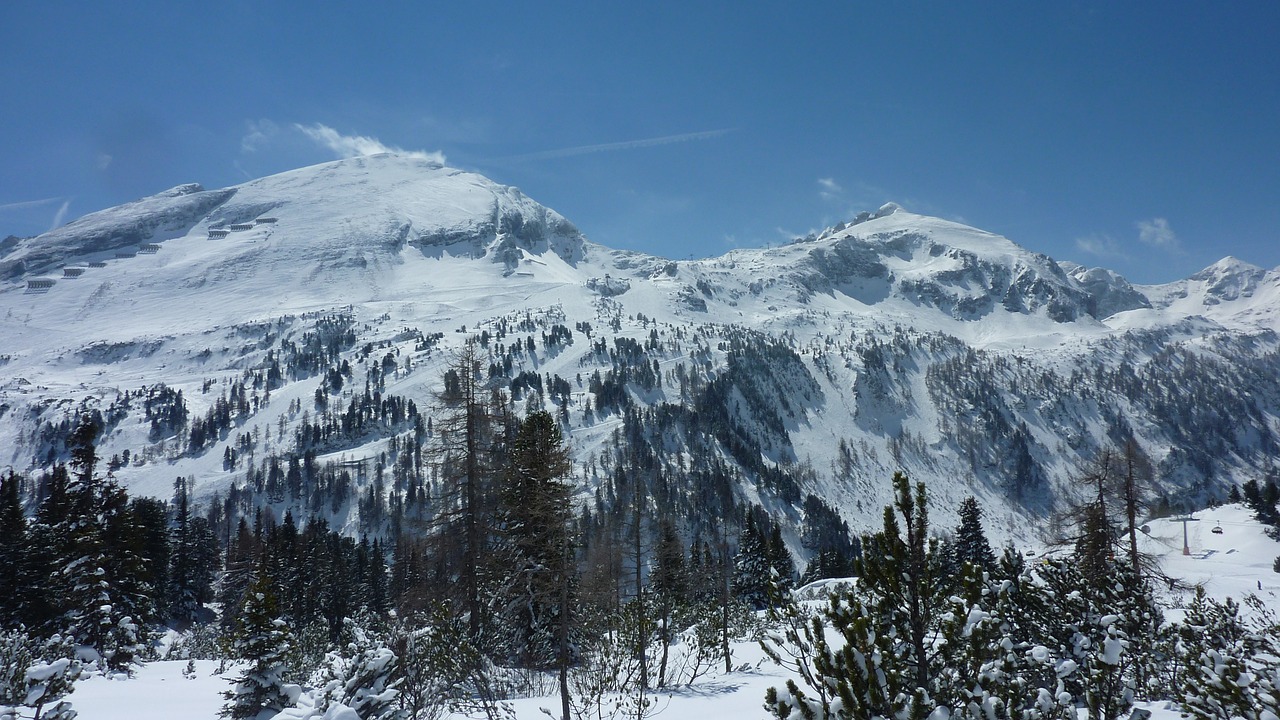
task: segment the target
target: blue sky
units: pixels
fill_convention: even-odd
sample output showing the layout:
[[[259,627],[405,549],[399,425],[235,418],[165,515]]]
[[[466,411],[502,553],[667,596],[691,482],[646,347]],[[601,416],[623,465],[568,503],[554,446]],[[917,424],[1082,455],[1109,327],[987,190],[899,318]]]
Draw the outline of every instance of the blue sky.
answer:
[[[442,154],[449,163],[515,186],[568,217],[596,242],[678,258],[783,242],[893,200],[914,211],[962,220],[1059,259],[1113,268],[1138,283],[1181,278],[1229,254],[1265,267],[1280,266],[1280,2],[646,3],[595,2],[335,3],[221,2],[10,2],[0,4],[0,234],[34,235],[88,212],[192,181],[214,188],[379,146]]]

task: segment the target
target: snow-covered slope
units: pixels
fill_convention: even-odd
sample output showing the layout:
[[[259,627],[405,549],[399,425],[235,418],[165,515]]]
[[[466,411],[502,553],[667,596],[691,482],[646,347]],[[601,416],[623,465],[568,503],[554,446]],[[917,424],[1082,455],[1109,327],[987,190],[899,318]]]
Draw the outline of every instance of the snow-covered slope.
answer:
[[[227,460],[239,450],[254,458],[297,455],[303,408],[319,414],[349,406],[367,382],[429,410],[453,349],[482,332],[491,385],[561,412],[582,465],[601,457],[627,422],[674,474],[719,457],[735,470],[735,501],[759,503],[799,524],[803,495],[820,496],[857,527],[873,522],[888,497],[887,476],[899,468],[929,481],[944,514],[967,494],[984,500],[997,537],[1026,535],[1026,516],[1051,508],[1072,474],[1100,448],[1133,438],[1151,458],[1168,493],[1203,495],[1262,470],[1280,442],[1280,389],[1276,385],[1280,275],[1227,260],[1179,284],[1134,287],[1109,271],[1064,266],[991,233],[890,206],[778,248],[741,250],[703,261],[676,261],[594,245],[561,215],[487,178],[413,158],[379,155],[321,164],[211,192],[190,185],[86,217],[50,233],[5,246],[0,265],[0,464],[37,472],[63,457],[67,417],[89,408],[103,413],[103,456],[131,454],[115,471],[134,491],[165,495],[176,475],[191,476],[208,493],[242,481],[244,462]],[[402,425],[320,444],[320,462],[373,463]],[[193,424],[239,384],[253,394],[214,439],[192,440]],[[180,392],[187,424],[161,424],[140,400],[161,386]],[[329,388],[306,343],[336,332],[322,364],[348,362],[354,373],[341,389]],[[530,378],[566,384],[531,399]],[[584,469],[584,486],[604,482]]]

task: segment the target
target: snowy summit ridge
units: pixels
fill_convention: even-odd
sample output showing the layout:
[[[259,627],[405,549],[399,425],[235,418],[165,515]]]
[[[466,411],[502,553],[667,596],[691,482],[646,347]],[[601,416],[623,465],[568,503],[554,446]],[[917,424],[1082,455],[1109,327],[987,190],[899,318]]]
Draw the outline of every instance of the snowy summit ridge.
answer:
[[[452,353],[470,336],[486,337],[487,382],[531,407],[556,409],[581,460],[602,455],[625,424],[632,440],[651,430],[673,475],[705,462],[735,477],[734,502],[763,504],[795,520],[804,494],[820,497],[849,521],[872,520],[888,498],[884,480],[899,468],[927,480],[944,508],[976,493],[1011,536],[1027,513],[1040,514],[1060,499],[1072,474],[1099,450],[1131,438],[1144,450],[1169,495],[1209,495],[1264,470],[1280,440],[1280,273],[1228,258],[1181,282],[1134,286],[1112,271],[1060,263],[990,232],[907,211],[894,203],[780,247],[736,250],[714,259],[678,261],[593,244],[568,220],[511,187],[421,158],[384,154],[323,163],[213,191],[191,184],[85,216],[47,234],[0,244],[0,445],[0,463],[36,473],[65,457],[65,423],[86,409],[104,412],[103,456],[132,451],[116,474],[136,491],[165,495],[175,474],[194,477],[207,493],[241,481],[243,464],[229,460],[257,428],[275,429],[251,456],[299,454],[301,406],[321,415],[350,405],[352,388],[385,382],[385,392],[430,407]],[[208,413],[220,388],[251,381],[262,386],[224,434],[194,442],[188,424],[158,425],[128,398],[180,389],[187,419]],[[325,385],[323,369],[308,365],[266,374],[333,327],[345,328],[324,361],[355,368],[341,389]],[[372,464],[400,427],[322,443],[321,458]]]

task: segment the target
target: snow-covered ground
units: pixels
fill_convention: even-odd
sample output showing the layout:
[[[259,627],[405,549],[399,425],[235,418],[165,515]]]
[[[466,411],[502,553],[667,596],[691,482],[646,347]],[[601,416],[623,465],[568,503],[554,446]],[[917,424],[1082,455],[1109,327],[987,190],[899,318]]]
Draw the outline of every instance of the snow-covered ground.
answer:
[[[1251,593],[1259,596],[1269,608],[1280,609],[1280,576],[1271,570],[1273,561],[1280,552],[1280,544],[1268,538],[1248,510],[1237,504],[1195,513],[1198,521],[1187,525],[1191,555],[1182,555],[1182,524],[1161,519],[1148,522],[1150,534],[1143,539],[1144,549],[1160,556],[1166,573],[1189,584],[1203,583],[1211,596],[1240,598]],[[184,678],[185,660],[147,663],[130,679],[108,679],[98,676],[82,680],[69,698],[83,720],[213,720],[223,702],[221,693],[231,687],[228,678],[216,674],[217,662],[198,661],[194,678]],[[734,647],[736,672],[712,675],[690,687],[657,696],[658,717],[667,720],[707,720],[711,718],[767,718],[762,701],[768,687],[783,684],[788,677],[784,670],[772,664],[755,644],[741,642]],[[542,708],[558,709],[558,697],[515,700],[512,704],[520,720],[545,718]],[[1152,711],[1154,720],[1172,720],[1180,716],[1175,704],[1163,702],[1142,706]],[[1172,610],[1166,613],[1169,619],[1180,617],[1179,606],[1191,594],[1177,590],[1164,598]],[[281,720],[306,715],[305,698],[302,707],[282,713]],[[1221,534],[1213,533],[1215,526],[1224,530]]]

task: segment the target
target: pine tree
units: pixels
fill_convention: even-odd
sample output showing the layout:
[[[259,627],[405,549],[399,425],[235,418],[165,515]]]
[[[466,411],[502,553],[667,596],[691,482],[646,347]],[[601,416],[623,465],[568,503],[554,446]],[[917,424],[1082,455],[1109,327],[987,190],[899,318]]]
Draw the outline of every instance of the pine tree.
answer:
[[[754,610],[759,610],[768,607],[770,603],[769,590],[769,582],[773,572],[767,539],[762,535],[757,525],[754,512],[748,509],[742,532],[739,539],[737,552],[734,557],[734,565],[732,585],[735,596]]]
[[[127,670],[145,646],[146,623],[154,619],[150,598],[152,590],[145,577],[145,561],[132,534],[135,527],[134,519],[128,511],[128,496],[112,479],[95,476],[96,455],[93,443],[99,431],[91,416],[85,415],[71,437],[72,466],[77,472],[65,489],[66,516],[52,520],[51,536],[60,545],[54,551],[55,564],[60,567],[61,585],[67,593],[63,597],[61,625],[76,641],[94,648],[106,666],[115,671]],[[44,515],[50,516],[61,508],[50,508]]]
[[[1223,603],[1207,597],[1202,587],[1198,587],[1193,601],[1179,630],[1184,663],[1186,668],[1181,697],[1184,716],[1209,720],[1229,720],[1236,718],[1259,720],[1280,715],[1280,631],[1269,613],[1261,608],[1254,597],[1251,620],[1242,615],[1240,607],[1229,598]]]
[[[226,701],[219,716],[238,720],[257,717],[264,710],[278,712],[296,702],[297,696],[286,687],[287,661],[292,649],[293,639],[289,626],[279,613],[278,603],[263,561],[245,592],[244,602],[237,614],[237,626],[231,649],[234,656],[247,662],[247,666],[236,680],[233,689],[224,693]]]
[[[564,720],[569,718],[567,673],[570,662],[570,638],[572,631],[576,566],[571,532],[573,517],[570,486],[567,481],[572,465],[559,425],[549,413],[537,411],[528,415],[520,426],[511,450],[510,463],[503,490],[503,514],[505,533],[513,552],[515,573],[509,585],[517,590],[509,607],[513,608],[521,659],[536,666],[555,667],[559,675],[562,694]]]
[[[171,550],[169,574],[170,579],[165,600],[168,615],[179,624],[187,624],[195,621],[203,604],[212,600],[212,583],[218,560],[217,542],[206,518],[193,515],[190,506],[190,492],[187,480],[180,477],[176,479],[170,544]]]
[[[997,717],[1008,709],[1004,698],[1017,695],[1007,689],[1019,676],[997,599],[1008,584],[962,591],[929,534],[926,496],[923,483],[912,489],[905,474],[894,475],[895,503],[885,508],[883,531],[864,539],[858,588],[836,590],[822,614],[807,621],[785,622],[782,634],[767,641],[764,648],[777,662],[788,656],[806,688],[791,679],[783,689],[770,688],[765,707],[779,719],[797,712],[804,718],[893,718],[919,720],[929,717]],[[828,625],[845,644],[833,649],[828,643]],[[987,581],[975,574],[960,578],[963,582],[981,584]]]
[[[770,583],[769,596],[772,602],[777,602],[794,588],[797,573],[794,560],[782,537],[780,525],[775,523],[771,530],[766,550],[768,559]]]
[[[8,592],[0,592],[0,627],[27,626],[40,619],[36,617],[37,597],[44,585],[44,576],[35,565],[36,555],[32,546],[31,535],[22,505],[21,492],[22,478],[11,471],[6,475],[0,477],[0,588],[7,588]]]
[[[81,672],[81,665],[74,657],[75,646],[70,639],[56,635],[46,640],[31,637],[23,630],[0,630],[0,717],[17,717],[17,708],[23,707],[31,709],[33,718],[40,720],[71,720],[77,716],[70,702],[62,699],[75,690],[74,685]]]
[[[975,497],[969,496],[962,501],[959,510],[960,523],[955,534],[954,548],[957,564],[967,563],[984,571],[993,570],[996,566],[996,559],[984,532],[981,522],[982,510]]]
[[[400,672],[400,660],[383,638],[371,629],[352,619],[348,619],[348,634],[352,639],[341,652],[329,653],[319,681],[315,712],[334,715],[340,706],[348,708],[363,720],[407,720],[410,716],[399,700],[399,687],[404,681],[404,674]]]
[[[659,614],[659,638],[662,645],[658,674],[658,687],[666,686],[670,647],[675,638],[679,620],[678,615],[688,606],[690,591],[689,573],[686,563],[684,546],[673,522],[664,518],[659,525],[659,537],[655,553],[655,563],[651,578]]]

